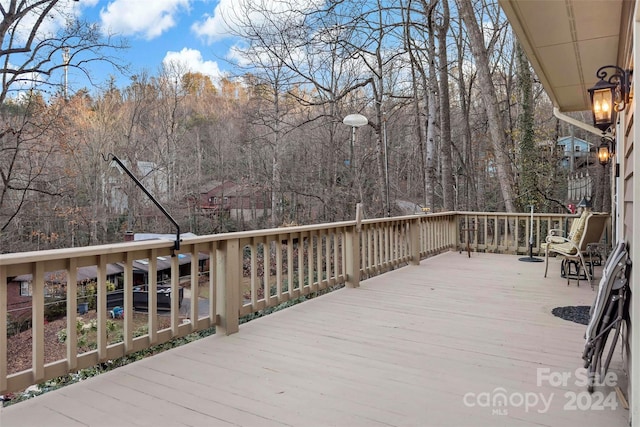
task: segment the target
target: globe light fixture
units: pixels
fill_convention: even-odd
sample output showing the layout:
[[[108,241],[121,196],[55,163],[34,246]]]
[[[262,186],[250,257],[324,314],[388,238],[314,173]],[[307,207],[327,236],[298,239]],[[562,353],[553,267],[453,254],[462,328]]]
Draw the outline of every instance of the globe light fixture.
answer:
[[[343,118],[343,125],[351,126],[352,130],[351,138],[350,143],[350,148],[349,167],[353,168],[354,152],[355,136],[356,128],[358,128],[368,124],[368,119],[364,116],[360,114],[349,114]]]

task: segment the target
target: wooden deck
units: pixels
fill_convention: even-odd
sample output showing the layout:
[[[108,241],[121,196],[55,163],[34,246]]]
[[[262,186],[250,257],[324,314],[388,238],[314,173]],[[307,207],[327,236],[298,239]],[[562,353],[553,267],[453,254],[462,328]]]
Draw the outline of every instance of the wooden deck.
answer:
[[[358,426],[390,425],[395,426],[628,426],[628,411],[622,408],[612,387],[596,388],[604,397],[613,396],[618,408],[610,410],[608,401],[587,394],[575,376],[576,369],[581,368],[584,326],[554,317],[550,311],[557,306],[590,305],[596,295],[584,281],[579,288],[558,277],[559,261],[553,259],[548,279],[543,278],[544,263],[518,262],[518,256],[462,253],[450,252],[423,261],[420,266],[409,266],[362,282],[360,288],[344,289],[240,326],[240,332],[230,336],[213,336],[1,410],[0,426],[180,426],[242,425],[247,426]],[[564,384],[552,383],[545,374],[570,376]],[[507,405],[499,406],[500,395],[507,397]],[[551,402],[548,409],[541,399]]]

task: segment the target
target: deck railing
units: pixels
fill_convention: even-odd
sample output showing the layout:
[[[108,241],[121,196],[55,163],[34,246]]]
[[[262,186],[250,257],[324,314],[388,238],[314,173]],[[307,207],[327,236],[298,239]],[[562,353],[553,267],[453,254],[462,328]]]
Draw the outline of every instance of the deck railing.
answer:
[[[470,250],[474,251],[511,254],[526,254],[529,250],[531,231],[531,214],[517,213],[475,212],[457,212],[456,224],[457,228],[459,249],[463,250],[467,248],[467,243]],[[551,229],[558,229],[564,237],[572,221],[578,215],[535,213],[533,217],[533,246],[532,251],[535,256],[545,253],[540,247]],[[606,230],[604,238],[608,243],[610,236],[610,231]]]
[[[303,226],[205,236],[183,239],[178,252],[174,253],[172,240],[140,241],[98,246],[0,255],[0,394],[21,390],[29,386],[138,351],[193,332],[216,326],[216,333],[232,334],[238,331],[241,317],[338,285],[358,287],[360,280],[409,264],[418,264],[421,259],[446,250],[465,249],[468,241],[471,250],[516,253],[526,253],[529,233],[529,216],[497,213],[451,212],[443,213]],[[31,320],[32,342],[30,368],[17,372],[9,368],[7,357],[10,341],[7,337],[7,304],[8,286],[20,286],[11,280],[19,275],[31,275],[31,307],[28,311]],[[66,301],[66,356],[59,360],[49,360],[45,337],[45,289],[49,286],[62,286]],[[77,315],[79,292],[80,267],[94,267],[96,273],[95,342],[94,346],[79,345]],[[115,263],[123,269],[124,315],[121,335],[113,337],[107,304],[107,284],[110,268]],[[148,310],[145,327],[139,328],[133,315],[134,261],[142,260],[148,267]],[[171,311],[162,315],[157,308],[157,277],[159,262],[170,259]],[[534,223],[536,249],[549,228],[566,228],[565,221],[571,216],[537,214]],[[208,255],[205,271],[200,271],[198,262],[192,262],[187,282],[180,283],[179,259],[182,254],[190,254],[193,261]],[[190,304],[181,311],[178,302],[179,286],[190,287]]]

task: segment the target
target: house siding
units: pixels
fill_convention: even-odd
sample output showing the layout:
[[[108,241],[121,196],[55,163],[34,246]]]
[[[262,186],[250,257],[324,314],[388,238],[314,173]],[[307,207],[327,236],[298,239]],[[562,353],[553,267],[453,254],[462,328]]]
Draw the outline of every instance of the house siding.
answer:
[[[626,361],[629,375],[628,400],[630,404],[630,419],[636,424],[640,418],[640,365],[640,322],[640,291],[638,287],[638,281],[640,277],[640,239],[634,237],[634,230],[640,230],[640,203],[634,203],[635,198],[640,200],[640,184],[635,183],[639,176],[635,172],[635,166],[640,164],[639,160],[640,150],[634,149],[636,139],[640,139],[640,127],[635,126],[635,114],[638,103],[633,99],[623,122],[623,138],[621,150],[623,157],[621,161],[621,184],[623,188],[618,194],[624,199],[618,202],[622,210],[620,217],[623,223],[622,227],[623,237],[629,244],[629,251],[632,264],[630,275],[631,302],[629,315],[631,320],[627,334],[629,338]],[[631,62],[637,64],[640,59],[640,23],[637,19],[637,10],[633,15],[633,41],[630,47],[633,58]],[[632,86],[637,88],[638,76],[634,72]]]
[[[633,146],[633,132],[631,132],[625,137],[623,152],[623,157],[621,160],[621,169],[622,189],[621,193],[623,200],[622,218],[623,226],[622,233],[631,245],[633,238],[633,206],[634,184],[634,164],[633,157],[634,153]]]
[[[633,248],[634,212],[634,151],[633,147],[634,135],[634,128],[633,124],[634,108],[631,108],[626,116],[622,126],[625,132],[621,142],[619,162],[620,162],[619,192],[618,197],[622,198],[618,202],[620,209],[620,217],[621,227],[618,228],[621,233],[620,236],[628,242],[630,248]],[[629,362],[631,359],[630,344],[627,348],[627,354],[624,360],[624,368],[627,372],[631,379],[633,368]],[[632,338],[632,331],[625,329],[624,332],[623,341],[630,343]],[[628,401],[632,400],[632,381],[630,381],[627,390]],[[632,271],[631,287],[633,293],[633,268]],[[630,310],[639,310],[632,304]]]
[[[21,296],[20,294],[21,282],[8,282],[7,291],[7,306],[8,314],[14,319],[23,318],[29,316],[31,311],[31,302],[32,298],[29,296]]]
[[[267,214],[270,208],[270,194],[265,188],[246,185],[239,185],[227,180],[225,183],[221,184],[210,190],[201,194],[200,203],[201,208],[205,210],[222,211],[228,212],[231,217],[237,221],[252,220]]]

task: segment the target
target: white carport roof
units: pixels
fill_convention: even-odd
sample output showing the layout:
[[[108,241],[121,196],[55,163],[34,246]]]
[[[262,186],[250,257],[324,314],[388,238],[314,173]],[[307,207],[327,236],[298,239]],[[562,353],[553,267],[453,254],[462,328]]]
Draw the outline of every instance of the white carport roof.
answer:
[[[86,266],[77,269],[77,278],[78,282],[97,278],[97,266]],[[45,281],[55,283],[66,283],[67,275],[65,270],[45,273]],[[122,263],[106,264],[107,271],[106,275],[109,276],[119,274],[124,272],[124,267]],[[158,271],[166,270],[171,268],[171,256],[165,256],[163,257],[158,257],[157,266]],[[133,265],[134,271],[143,272],[148,272],[149,268],[148,261],[144,260],[134,260]],[[179,265],[182,265],[191,263],[191,254],[177,254]],[[30,273],[14,277],[11,281],[16,282],[31,281],[33,277]],[[210,258],[206,253],[198,253],[198,259],[202,261]]]

